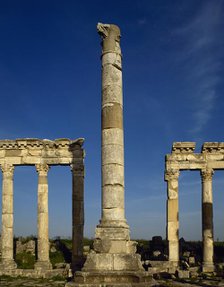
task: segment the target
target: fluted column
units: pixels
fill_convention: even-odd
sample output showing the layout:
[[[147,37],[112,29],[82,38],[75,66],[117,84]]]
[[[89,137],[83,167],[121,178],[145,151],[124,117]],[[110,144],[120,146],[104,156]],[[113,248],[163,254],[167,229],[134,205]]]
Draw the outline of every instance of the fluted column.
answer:
[[[13,199],[13,178],[14,166],[10,164],[3,164],[1,167],[3,173],[2,182],[2,234],[1,238],[2,242],[2,261],[1,268],[8,269],[12,269],[16,268],[16,263],[14,262],[13,255]]]
[[[84,222],[84,173],[83,150],[77,144],[72,149],[74,158],[73,163],[71,166],[72,176],[72,267],[73,271],[80,270],[83,264],[83,244]]]
[[[207,169],[201,171],[202,187],[202,229],[203,251],[203,261],[202,270],[205,272],[210,272],[214,271],[214,265],[213,258],[214,252],[213,225],[213,206],[212,185],[212,177],[214,172],[213,169]]]
[[[38,233],[37,256],[37,261],[35,265],[36,270],[37,269],[41,269],[45,270],[53,268],[52,267],[49,258],[49,248],[48,215],[48,180],[47,175],[49,168],[50,167],[46,164],[37,164],[36,169],[38,173]]]
[[[165,174],[165,179],[167,182],[167,198],[168,196],[167,203],[167,235],[169,254],[169,261],[176,266],[178,265],[179,259],[179,217],[178,196],[178,185],[179,171],[177,170],[168,170]]]

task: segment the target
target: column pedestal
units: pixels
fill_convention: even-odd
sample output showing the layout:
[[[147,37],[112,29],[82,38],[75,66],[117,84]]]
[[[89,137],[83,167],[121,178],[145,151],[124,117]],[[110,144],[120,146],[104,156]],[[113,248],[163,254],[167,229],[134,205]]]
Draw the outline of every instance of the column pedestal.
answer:
[[[1,166],[1,168],[3,173],[2,180],[2,234],[1,238],[2,244],[2,260],[0,264],[0,269],[8,270],[15,269],[17,266],[13,258],[13,246],[14,248],[13,239],[13,178],[14,166],[9,164],[5,164]]]

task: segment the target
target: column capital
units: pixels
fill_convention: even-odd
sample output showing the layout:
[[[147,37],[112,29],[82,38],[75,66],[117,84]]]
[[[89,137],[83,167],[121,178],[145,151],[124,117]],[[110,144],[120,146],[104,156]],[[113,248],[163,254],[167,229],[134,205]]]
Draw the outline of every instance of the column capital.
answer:
[[[37,172],[41,175],[46,175],[48,173],[49,169],[50,168],[48,164],[44,163],[40,163],[42,164],[37,164],[35,165],[36,167]]]
[[[14,165],[5,163],[1,165],[1,169],[3,173],[4,174],[9,176],[13,176],[14,169]]]
[[[207,181],[211,181],[214,173],[214,170],[210,168],[205,168],[207,169],[202,169],[201,172],[201,178],[202,182]]]
[[[165,181],[176,180],[178,180],[179,176],[180,173],[178,169],[172,169],[165,171]]]

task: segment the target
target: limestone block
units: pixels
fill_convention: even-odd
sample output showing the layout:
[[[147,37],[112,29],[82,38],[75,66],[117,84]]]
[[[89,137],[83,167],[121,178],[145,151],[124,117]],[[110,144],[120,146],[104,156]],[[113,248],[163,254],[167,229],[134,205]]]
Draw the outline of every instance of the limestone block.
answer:
[[[106,253],[101,254],[97,254],[92,252],[93,253],[89,253],[86,261],[84,265],[83,270],[84,272],[86,269],[93,270],[113,270],[113,255],[111,254],[104,254]]]
[[[46,236],[47,233],[48,235],[48,213],[44,212],[46,213],[38,213],[38,234],[41,236]]]
[[[110,221],[102,221],[101,219],[101,224],[97,226],[96,230],[95,231],[95,238],[100,239],[104,239],[106,238],[114,240],[124,240],[129,241],[130,239],[129,228],[125,220],[114,221],[114,222],[113,226]],[[107,224],[108,222],[108,226]]]
[[[188,259],[188,263],[191,265],[195,265],[195,257],[194,256],[190,256]]]
[[[117,128],[123,129],[123,118],[122,107],[120,104],[116,103],[110,103],[103,107],[102,112],[102,129]]]
[[[11,213],[5,213],[3,214],[2,215],[2,225],[6,228],[13,228],[13,214]]]
[[[102,80],[102,90],[103,90],[105,86],[112,85],[120,85],[118,86],[122,87],[122,75],[121,70],[120,70],[115,67],[111,65],[106,65],[103,67]]]
[[[111,220],[120,220],[124,219],[125,215],[124,217],[124,208],[120,208],[117,207],[113,208],[103,208],[102,213],[103,211],[103,218],[107,219],[108,221]]]
[[[102,145],[102,154],[103,164],[107,164],[114,163],[122,165],[124,164],[124,152],[123,145],[113,144]]]
[[[141,263],[140,259],[140,255],[138,254],[114,254],[114,270],[144,270]]]
[[[20,157],[22,152],[21,150],[17,149],[9,149],[5,150],[5,156],[8,157]]]
[[[123,186],[124,186],[124,167],[123,165],[113,164],[109,164],[102,166],[102,171],[103,175],[102,182],[102,186],[107,185],[112,185],[119,184]]]
[[[1,150],[0,148],[0,158],[4,158],[5,156],[5,150]]]
[[[177,222],[179,220],[178,215],[178,199],[169,199],[167,202],[167,214],[168,222]]]
[[[112,208],[117,207],[124,208],[124,187],[120,185],[105,185],[103,188],[103,198],[102,196],[103,206],[105,208]]]
[[[107,145],[114,144],[123,146],[124,143],[123,138],[123,130],[119,128],[114,128],[112,129],[106,129],[102,130],[102,146]]]
[[[167,230],[168,238],[169,240],[173,240],[178,241],[179,239],[179,222],[168,222]]]
[[[178,270],[177,273],[178,278],[182,279],[185,278],[190,278],[190,272],[187,270]]]
[[[121,63],[121,55],[117,53],[107,53],[103,55],[102,60],[102,65],[103,67],[108,64],[112,64],[113,65],[118,62],[119,63]]]
[[[102,99],[102,107],[104,107],[104,105],[108,103],[112,103],[114,102],[119,103],[122,107],[123,105],[123,100],[121,87],[119,82],[119,85],[105,85],[102,92],[103,92],[103,96],[104,95]]]
[[[10,195],[8,194],[4,194],[4,196],[2,198],[2,214],[14,213],[13,212],[13,198],[11,194]]]
[[[179,260],[179,243],[178,241],[170,240],[169,240],[169,261],[171,261],[178,262]]]

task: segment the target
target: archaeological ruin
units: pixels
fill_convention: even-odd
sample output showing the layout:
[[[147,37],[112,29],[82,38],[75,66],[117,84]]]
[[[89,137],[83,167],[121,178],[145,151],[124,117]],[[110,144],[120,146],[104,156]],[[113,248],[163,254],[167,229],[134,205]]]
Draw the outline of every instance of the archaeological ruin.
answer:
[[[0,274],[13,274],[24,275],[23,270],[16,269],[16,264],[13,257],[14,252],[13,239],[13,177],[14,169],[20,166],[35,166],[38,174],[38,184],[37,191],[38,197],[37,210],[38,216],[37,232],[38,236],[37,241],[37,260],[33,274],[43,275],[47,272],[49,273],[52,268],[49,258],[48,212],[48,172],[50,167],[54,165],[71,166],[72,178],[72,207],[73,211],[72,222],[72,243],[73,241],[72,260],[73,268],[76,269],[82,262],[84,214],[83,200],[84,192],[84,151],[82,147],[83,143],[83,139],[72,140],[64,139],[57,139],[53,141],[49,140],[29,139],[19,139],[15,140],[0,140],[0,165],[2,172],[2,227],[1,242],[2,248],[1,252],[2,256],[2,261],[0,264]]]
[[[172,147],[172,152],[166,156],[165,182],[167,180],[167,231],[168,255],[164,253],[166,260],[151,265],[141,261],[141,255],[136,253],[136,242],[131,240],[129,226],[125,218],[124,157],[123,102],[122,77],[122,57],[120,43],[121,36],[119,27],[115,25],[98,23],[97,29],[102,41],[102,53],[101,57],[102,67],[101,145],[101,217],[99,223],[96,227],[93,249],[89,251],[84,262],[83,251],[84,203],[84,159],[83,138],[74,140],[64,139],[49,140],[31,139],[0,140],[0,165],[2,172],[2,232],[1,236],[2,244],[2,260],[0,264],[0,275],[21,275],[37,277],[58,274],[53,272],[49,257],[48,208],[48,172],[50,167],[54,165],[71,166],[72,176],[72,268],[74,275],[73,281],[67,283],[66,287],[111,287],[115,286],[130,287],[143,287],[150,286],[153,281],[153,274],[161,271],[174,274],[180,271],[178,185],[178,178],[181,171],[186,170],[197,170],[201,171],[202,191],[202,223],[203,259],[201,271],[212,273],[215,269],[214,259],[212,182],[213,170],[224,169],[224,143],[204,143],[201,153],[194,153],[196,143],[190,142],[175,142]],[[13,175],[14,169],[24,165],[29,166],[35,166],[38,174],[38,183],[37,192],[38,196],[37,253],[37,259],[34,269],[26,272],[17,268],[14,258],[13,225]],[[163,249],[163,239],[156,235],[153,243]],[[155,249],[153,255],[158,256],[160,250]],[[185,272],[180,276],[187,276]],[[147,264],[147,269],[142,267]]]
[[[194,153],[195,146],[195,142],[175,142],[172,147],[172,153],[166,156],[166,164],[165,179],[167,182],[167,236],[169,251],[169,261],[176,266],[178,266],[179,260],[179,222],[178,199],[178,178],[181,170],[198,170],[201,172],[202,192],[202,230],[203,252],[202,272],[210,272],[214,271],[214,264],[213,255],[214,249],[213,226],[213,205],[212,182],[212,177],[214,173],[214,170],[224,169],[224,143],[212,142],[207,142],[203,144],[201,153]]]

